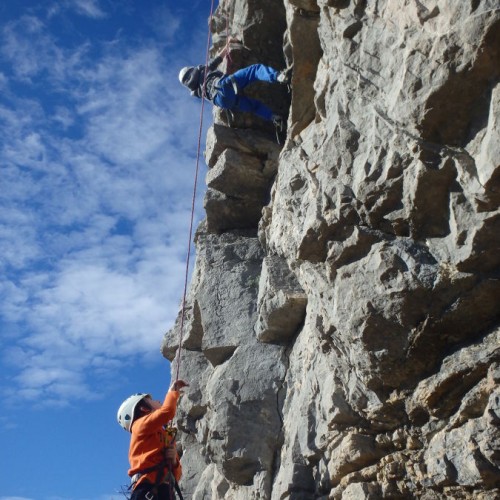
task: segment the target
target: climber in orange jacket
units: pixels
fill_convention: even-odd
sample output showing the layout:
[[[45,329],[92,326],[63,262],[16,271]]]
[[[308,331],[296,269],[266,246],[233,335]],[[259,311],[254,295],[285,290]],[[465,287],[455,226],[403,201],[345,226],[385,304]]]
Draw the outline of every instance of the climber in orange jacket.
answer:
[[[129,453],[130,468],[128,474],[131,478],[132,495],[130,500],[173,500],[176,492],[182,498],[178,484],[182,474],[182,469],[175,445],[175,430],[168,426],[175,415],[181,389],[188,386],[187,382],[176,380],[166,395],[163,403],[153,400],[149,394],[141,393],[135,394],[126,399],[119,408],[117,415],[118,423],[131,434]]]

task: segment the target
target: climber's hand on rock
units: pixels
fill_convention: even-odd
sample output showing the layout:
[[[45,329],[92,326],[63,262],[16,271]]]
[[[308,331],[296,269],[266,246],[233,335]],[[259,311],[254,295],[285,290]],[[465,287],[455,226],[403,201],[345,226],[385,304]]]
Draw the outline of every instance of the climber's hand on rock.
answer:
[[[179,379],[174,382],[171,387],[171,390],[175,391],[179,391],[185,387],[188,387],[189,385],[188,383],[184,381]]]

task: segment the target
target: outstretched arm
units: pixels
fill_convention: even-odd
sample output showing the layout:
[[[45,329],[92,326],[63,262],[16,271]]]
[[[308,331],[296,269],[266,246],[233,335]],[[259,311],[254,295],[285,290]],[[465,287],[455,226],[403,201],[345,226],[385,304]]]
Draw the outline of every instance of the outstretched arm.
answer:
[[[217,56],[209,61],[208,66],[207,66],[209,71],[212,71],[216,69],[220,64],[223,60],[223,58],[221,55],[217,55]]]
[[[170,389],[167,393],[161,407],[153,411],[148,415],[144,416],[141,420],[140,433],[148,433],[165,425],[173,419],[175,415],[177,406],[177,402],[181,394],[181,390],[188,385],[184,380],[177,380],[172,385]]]

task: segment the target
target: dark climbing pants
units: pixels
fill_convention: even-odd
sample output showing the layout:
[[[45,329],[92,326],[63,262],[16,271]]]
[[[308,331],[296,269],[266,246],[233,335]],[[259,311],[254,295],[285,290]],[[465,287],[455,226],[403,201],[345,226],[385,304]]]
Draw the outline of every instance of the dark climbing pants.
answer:
[[[233,86],[233,81],[241,91],[250,84],[256,81],[260,81],[272,83],[276,83],[279,72],[271,67],[260,64],[255,64],[241,69],[230,75],[223,77],[218,83],[218,91],[213,101],[214,104],[224,109],[253,113],[268,121],[272,120],[273,113],[272,110],[260,101],[243,95],[237,95]]]
[[[143,484],[139,484],[133,491],[130,500],[175,500],[175,492],[171,496],[170,486],[166,484],[159,485],[157,494],[152,493],[153,486],[149,483],[145,483]]]

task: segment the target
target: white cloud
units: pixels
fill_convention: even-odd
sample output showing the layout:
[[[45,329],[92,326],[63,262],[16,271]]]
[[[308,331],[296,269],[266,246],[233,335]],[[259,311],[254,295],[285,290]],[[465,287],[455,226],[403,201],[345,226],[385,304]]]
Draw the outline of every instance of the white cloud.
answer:
[[[88,55],[89,43],[83,43],[77,48],[72,50],[61,46],[50,33],[45,22],[40,18],[27,14],[15,21],[6,24],[0,32],[2,44],[0,48],[0,52],[6,60],[12,63],[11,76],[25,83],[29,82],[36,86],[40,84],[41,74],[56,90],[64,90],[65,86],[72,81],[75,68],[82,64]]]
[[[53,115],[51,116],[51,120],[58,124],[65,130],[69,129],[73,125],[75,124],[76,119],[76,115],[69,109],[65,107],[61,106],[57,106]]]
[[[0,192],[0,270],[4,278],[0,283],[0,325],[2,329],[2,361],[9,370],[9,386],[1,388],[4,395],[52,405],[65,405],[76,399],[87,400],[102,396],[93,385],[94,377],[104,380],[127,362],[128,357],[158,351],[163,333],[175,318],[181,297],[185,264],[199,107],[178,87],[176,62],[166,63],[158,48],[150,45],[128,49],[117,42],[103,47],[99,59],[90,59],[88,45],[63,50],[45,31],[42,20],[26,16],[20,21],[4,27],[2,55],[11,63],[10,72],[3,68],[6,102],[0,105],[0,123],[9,142],[0,142],[2,173]],[[82,1],[72,4],[91,18],[104,15],[97,2]],[[31,87],[33,93],[16,97],[13,89],[18,80]],[[54,105],[46,104],[45,97],[56,100]]]
[[[83,104],[79,110],[88,121],[87,137],[91,148],[111,161],[122,164],[155,159],[168,140],[168,134],[177,133],[172,119],[177,114],[169,105],[169,96],[163,81],[162,69],[159,61],[160,55],[157,50],[147,49],[131,55],[124,60],[111,56],[102,62],[93,74],[93,80]]]
[[[178,43],[179,33],[178,33],[181,26],[180,18],[172,13],[171,9],[166,4],[161,4],[152,11],[152,15],[147,21],[151,30],[155,33],[160,41],[168,45],[173,45]]]
[[[97,0],[75,0],[69,5],[73,4],[79,14],[93,18],[101,18],[106,17],[106,13],[101,9]]]
[[[40,70],[40,60],[30,44],[33,39],[37,39],[42,51],[46,43],[42,43],[42,34],[43,24],[37,17],[25,15],[19,21],[4,26],[2,33],[2,46],[1,51],[9,60],[16,61],[16,65],[12,68],[15,74],[19,78],[27,78],[32,76]],[[23,33],[21,37],[19,33],[21,29]]]
[[[2,496],[1,498],[0,496],[0,500],[33,500],[33,499],[25,497],[13,496]]]

